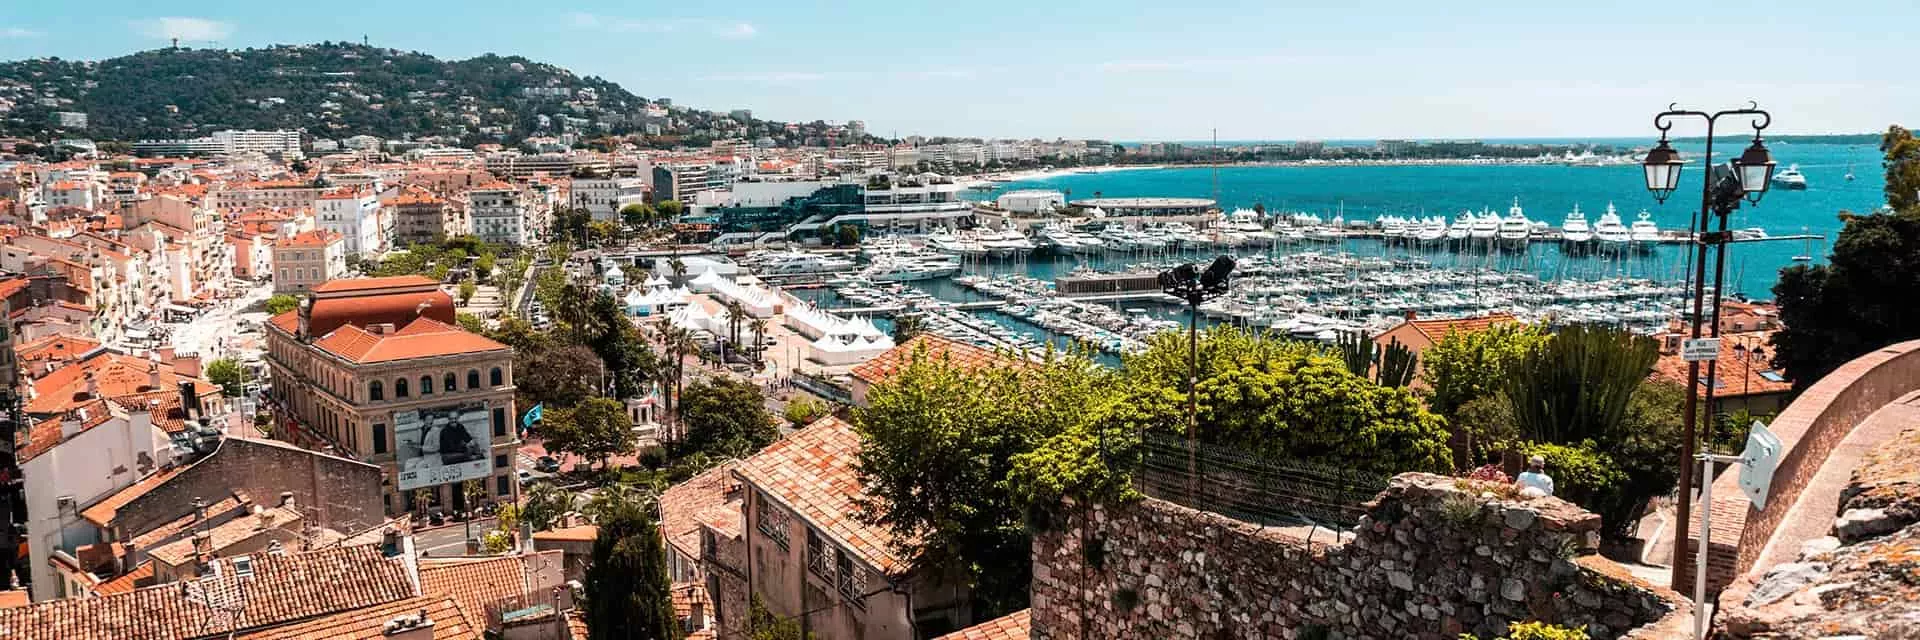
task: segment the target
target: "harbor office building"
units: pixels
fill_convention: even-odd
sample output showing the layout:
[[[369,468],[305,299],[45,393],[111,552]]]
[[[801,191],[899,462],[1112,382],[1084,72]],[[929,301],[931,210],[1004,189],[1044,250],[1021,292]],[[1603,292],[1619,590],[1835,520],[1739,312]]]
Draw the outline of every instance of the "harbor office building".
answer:
[[[517,500],[513,349],[456,326],[452,298],[432,280],[418,276],[334,280],[313,288],[297,309],[274,316],[268,327],[269,405],[275,415],[270,434],[277,439],[383,467],[382,496],[389,516],[435,508],[455,512],[475,508],[462,485],[472,480],[485,483],[485,502]]]
[[[904,175],[882,174],[849,182],[825,180],[789,181],[743,179],[734,183],[725,205],[706,208],[700,217],[686,220],[710,225],[717,235],[712,242],[722,245],[748,245],[786,240],[804,241],[822,237],[841,225],[859,227],[863,236],[881,234],[921,234],[964,226],[961,221],[973,217],[973,205],[960,197],[963,187],[938,174]]]

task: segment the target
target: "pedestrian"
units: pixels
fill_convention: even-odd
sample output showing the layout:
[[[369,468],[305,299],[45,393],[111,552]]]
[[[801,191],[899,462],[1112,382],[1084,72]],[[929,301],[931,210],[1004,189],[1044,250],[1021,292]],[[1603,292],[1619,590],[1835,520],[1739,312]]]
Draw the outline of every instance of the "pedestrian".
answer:
[[[1553,495],[1555,490],[1554,481],[1544,470],[1545,460],[1543,456],[1535,455],[1530,457],[1526,471],[1518,475],[1514,482],[1523,497],[1531,498],[1549,496]]]

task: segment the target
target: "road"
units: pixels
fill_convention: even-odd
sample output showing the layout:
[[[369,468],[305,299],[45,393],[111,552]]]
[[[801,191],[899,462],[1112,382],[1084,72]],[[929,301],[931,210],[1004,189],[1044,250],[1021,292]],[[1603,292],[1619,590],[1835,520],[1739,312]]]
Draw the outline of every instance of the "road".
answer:
[[[471,523],[459,523],[416,533],[414,537],[416,550],[421,556],[444,557],[465,555],[465,542],[469,524],[474,536],[478,537],[497,526],[497,519],[490,517],[473,520]]]

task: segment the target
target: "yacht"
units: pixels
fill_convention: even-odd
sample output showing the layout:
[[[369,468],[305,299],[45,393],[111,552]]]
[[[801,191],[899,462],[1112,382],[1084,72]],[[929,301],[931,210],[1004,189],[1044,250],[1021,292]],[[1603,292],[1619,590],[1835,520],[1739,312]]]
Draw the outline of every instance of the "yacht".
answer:
[[[1277,238],[1276,234],[1266,230],[1261,213],[1248,209],[1237,209],[1227,216],[1226,227],[1253,243],[1271,243]]]
[[[1344,220],[1342,216],[1337,215],[1324,225],[1308,231],[1307,238],[1311,240],[1325,242],[1341,242],[1347,235],[1344,229]]]
[[[960,271],[960,264],[950,256],[932,257],[883,257],[872,263],[861,275],[868,280],[874,282],[902,282],[923,280],[951,276]]]
[[[1772,178],[1772,182],[1776,185],[1789,190],[1805,190],[1808,186],[1806,179],[1796,164],[1789,166],[1786,170],[1776,173]]]
[[[1492,240],[1498,235],[1501,219],[1490,211],[1486,211],[1474,217],[1470,227],[1470,238],[1477,240]]]
[[[1384,239],[1391,241],[1405,234],[1407,226],[1407,221],[1397,216],[1383,215],[1375,221]]]
[[[1424,219],[1412,236],[1418,242],[1424,244],[1436,243],[1447,237],[1451,230],[1448,226],[1443,216],[1436,216]]]
[[[852,270],[855,266],[854,261],[844,258],[801,251],[785,251],[770,253],[758,254],[742,260],[751,260],[751,267],[757,274],[772,276],[816,274]]]
[[[1633,243],[1648,248],[1660,241],[1661,237],[1660,231],[1656,224],[1651,220],[1651,214],[1643,209],[1632,224],[1630,230],[1630,236]]]
[[[1579,209],[1578,204],[1575,204],[1573,210],[1568,214],[1563,222],[1562,231],[1562,239],[1566,244],[1583,245],[1593,240],[1593,233],[1584,214]]]
[[[859,256],[871,259],[883,256],[909,252],[917,250],[910,242],[897,236],[871,237],[862,241],[859,246]]]
[[[1084,253],[1089,250],[1086,240],[1082,235],[1073,232],[1057,222],[1049,222],[1035,230],[1034,235],[1035,244],[1044,247],[1050,247],[1062,254]],[[1093,244],[1097,248],[1098,242]]]
[[[1524,247],[1532,232],[1532,223],[1524,214],[1523,210],[1515,197],[1507,216],[1499,221],[1497,235],[1502,244],[1513,246]]]
[[[1470,211],[1463,211],[1456,218],[1454,222],[1446,228],[1445,237],[1449,240],[1464,240],[1470,237],[1472,227],[1475,221],[1475,215]]]
[[[1631,231],[1622,222],[1614,206],[1610,203],[1607,210],[1598,220],[1594,227],[1594,237],[1602,248],[1611,249],[1619,249],[1624,247],[1632,240]]]
[[[945,230],[941,230],[927,236],[927,247],[945,253],[971,257],[976,257],[986,255],[986,248],[970,238],[966,238]]]
[[[1009,228],[1004,230],[998,231],[983,229],[977,231],[976,236],[981,244],[985,247],[990,254],[996,257],[1004,257],[1029,254],[1036,246],[1017,230]]]

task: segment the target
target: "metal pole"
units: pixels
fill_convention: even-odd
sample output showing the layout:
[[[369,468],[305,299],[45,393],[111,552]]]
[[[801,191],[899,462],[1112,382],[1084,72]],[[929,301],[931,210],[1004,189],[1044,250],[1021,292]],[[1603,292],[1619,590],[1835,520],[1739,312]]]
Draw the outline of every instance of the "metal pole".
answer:
[[[1683,432],[1680,472],[1678,480],[1679,493],[1676,508],[1676,522],[1686,523],[1690,518],[1690,494],[1693,485],[1692,468],[1697,437],[1697,421],[1700,368],[1696,360],[1688,365],[1687,391],[1684,403]],[[1693,301],[1690,337],[1696,339],[1701,337],[1706,262],[1705,249],[1701,236],[1706,232],[1711,198],[1712,181],[1710,177],[1703,180],[1701,211],[1694,223],[1695,269],[1692,295]],[[1687,539],[1687,532],[1684,526],[1676,527],[1673,576],[1676,587],[1680,578],[1680,562]],[[1707,116],[1706,156],[1710,174],[1713,140],[1713,116]]]
[[[1722,296],[1725,265],[1726,242],[1728,219],[1733,208],[1737,207],[1738,199],[1732,204],[1722,210],[1717,209],[1713,212],[1719,219],[1718,229],[1715,238],[1715,267],[1711,321],[1709,329],[1712,337],[1719,338],[1722,332],[1718,321],[1722,305]],[[1715,392],[1717,372],[1717,359],[1707,361],[1705,398],[1706,406],[1710,416],[1719,416]],[[1710,482],[1712,478],[1705,478],[1702,482]],[[1710,508],[1710,505],[1703,504],[1702,509]],[[1728,179],[1733,179],[1730,173]]]
[[[1190,342],[1188,386],[1187,391],[1189,420],[1188,435],[1189,499],[1196,505],[1199,497],[1199,480],[1197,468],[1197,314],[1198,298],[1196,294],[1188,298],[1189,306],[1189,332]]]
[[[1711,516],[1710,502],[1714,459],[1710,455],[1702,457],[1703,468],[1702,499],[1700,534],[1696,558],[1694,594],[1695,610],[1695,625],[1694,636],[1695,640],[1702,640],[1706,639],[1707,623],[1710,616],[1706,609],[1705,599],[1708,563],[1708,550],[1711,534],[1710,524]]]

